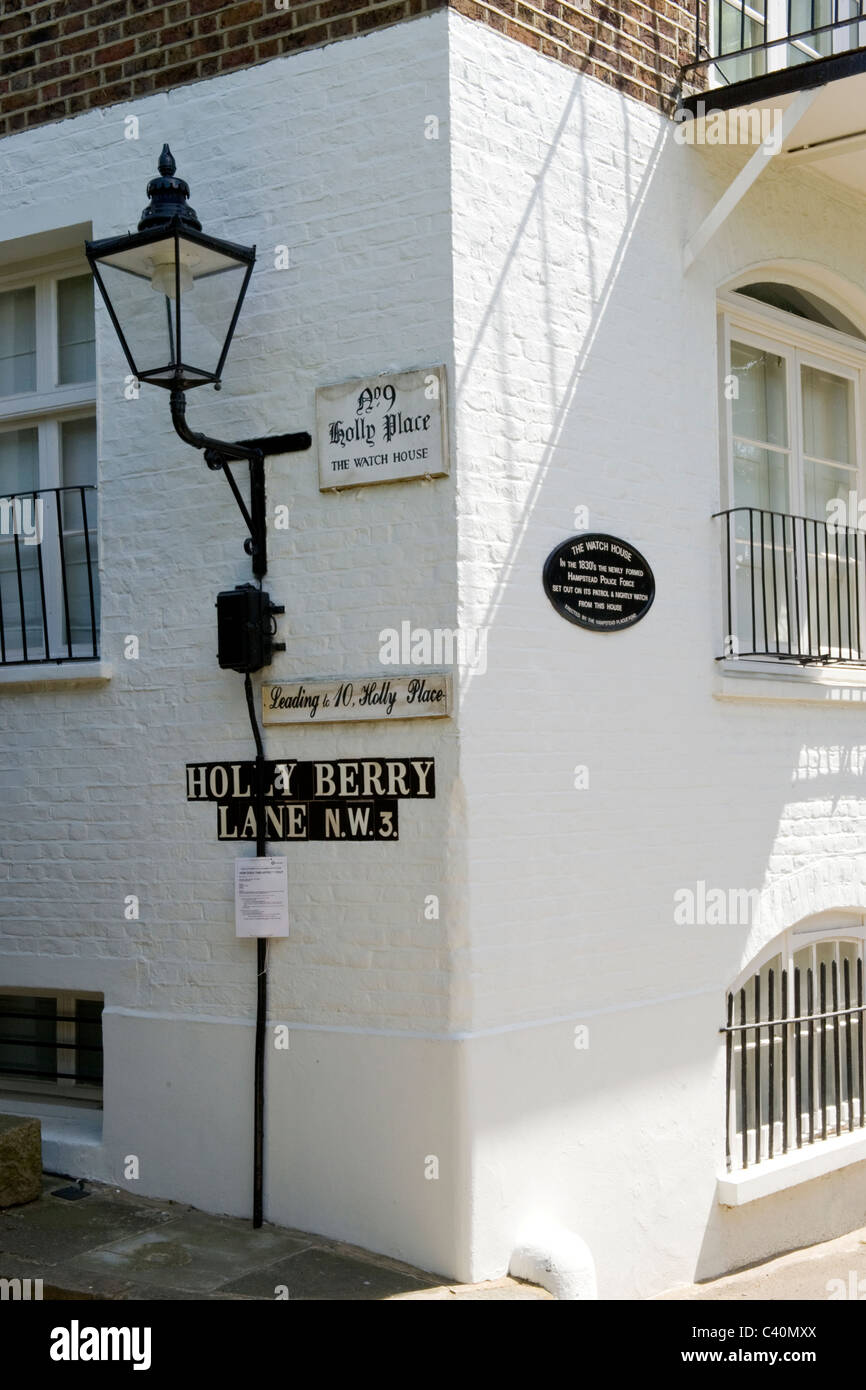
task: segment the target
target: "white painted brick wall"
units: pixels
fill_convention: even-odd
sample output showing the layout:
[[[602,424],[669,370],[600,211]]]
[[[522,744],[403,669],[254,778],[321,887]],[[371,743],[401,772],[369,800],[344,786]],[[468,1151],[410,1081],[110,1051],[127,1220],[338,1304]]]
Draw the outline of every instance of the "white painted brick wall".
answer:
[[[190,425],[229,437],[312,427],[315,386],[368,372],[446,362],[451,386],[457,466],[452,479],[322,497],[312,453],[269,463],[269,503],[291,506],[291,531],[271,534],[270,592],[287,606],[274,679],[374,670],[384,626],[488,628],[488,673],[469,673],[456,723],[268,730],[269,755],[434,754],[438,799],[400,806],[400,845],[289,845],[292,937],[271,947],[271,1016],[297,1024],[289,1063],[269,1062],[268,1216],[370,1245],[464,1278],[501,1274],[525,1217],[539,1202],[591,1241],[606,1293],[624,1297],[759,1255],[777,1240],[779,1221],[707,1223],[722,1140],[718,1029],[726,985],[760,941],[815,909],[866,903],[861,856],[866,817],[858,773],[828,770],[864,747],[857,707],[720,703],[714,699],[720,618],[714,290],[747,264],[777,258],[823,265],[855,286],[863,278],[860,200],[813,175],[767,172],[686,280],[681,246],[731,178],[737,155],[680,149],[657,114],[456,15],[440,15],[137,103],[141,141],[125,142],[120,108],[13,137],[1,145],[5,240],[92,218],[96,237],[135,224],[162,140],[169,140],[206,226],[261,253],[221,394],[191,394]],[[143,1152],[142,1188],[224,1210],[248,1209],[248,1124],[240,1098],[254,994],[251,947],[232,937],[232,846],[215,842],[215,810],[184,801],[184,762],[251,756],[241,681],[215,667],[214,594],[249,577],[240,519],[226,487],[172,433],[158,392],[123,401],[124,366],[104,315],[99,318],[104,649],[116,672],[106,689],[1,694],[5,752],[0,768],[1,963],[5,983],[104,990],[109,1007],[103,1171],[120,1181],[123,1153]],[[575,507],[639,547],[656,571],[657,599],[646,621],[620,635],[587,635],[560,620],[542,593],[542,561],[574,526]],[[697,882],[768,889],[760,928],[678,928],[673,894]],[[587,1069],[575,1072],[573,1023],[604,1016]],[[787,1236],[815,1236],[815,1212],[793,1202],[781,1210]],[[214,1120],[218,1141],[205,1166],[194,1135]],[[124,662],[121,643],[130,631],[142,637],[141,660]],[[423,1157],[442,1156],[443,1182],[424,1182]],[[141,894],[141,921],[123,921],[125,894]],[[271,270],[273,246],[293,250],[291,270]],[[426,894],[442,895],[440,920],[423,919]],[[590,790],[573,790],[574,765],[589,765]],[[440,141],[423,139],[428,114],[442,120]]]
[[[860,1169],[834,1175],[819,1196],[813,1183],[732,1214],[716,1206],[715,1176],[724,1165],[724,1055],[719,1036],[726,988],[758,947],[798,920],[825,908],[866,907],[866,802],[861,774],[863,731],[859,705],[725,702],[715,699],[721,622],[720,544],[711,514],[720,507],[715,301],[717,288],[748,267],[778,259],[828,269],[850,287],[849,311],[864,324],[863,199],[809,172],[767,170],[687,278],[682,271],[682,248],[744,161],[740,151],[684,149],[658,114],[456,15],[450,25],[460,623],[488,627],[488,674],[472,679],[461,703],[461,773],[467,805],[473,1026],[466,1103],[477,1139],[473,1166],[474,1273],[504,1264],[526,1221],[541,1213],[586,1238],[596,1259],[602,1297],[640,1297],[857,1226],[862,1219]],[[641,623],[622,634],[587,634],[559,618],[543,593],[542,566],[552,548],[577,530],[575,508],[589,508],[589,528],[622,536],[647,556],[656,576],[655,606]],[[677,926],[674,894],[700,880],[713,887],[765,889],[758,926]],[[590,1026],[589,1051],[574,1050],[573,1028]],[[589,790],[573,789],[575,765],[589,766]]]
[[[682,247],[743,161],[739,151],[681,148],[660,115],[468,21],[452,15],[452,109],[460,623],[489,626],[489,673],[472,681],[461,711],[461,767],[467,795],[477,1027],[544,1018],[702,989],[721,1019],[724,986],[741,968],[749,928],[680,928],[673,923],[674,892],[697,882],[758,889],[793,872],[863,848],[866,805],[860,776],[793,783],[803,750],[861,745],[857,708],[721,703],[713,698],[721,626],[719,552],[713,513],[721,505],[716,389],[715,289],[751,263],[781,259],[821,264],[854,285],[863,281],[862,199],[806,171],[766,171],[688,278],[682,272]],[[589,507],[591,528],[620,535],[640,548],[655,571],[658,596],[645,621],[621,634],[586,634],[559,618],[544,595],[540,574],[548,552],[571,533],[577,506]],[[866,903],[859,882],[831,904]],[[590,788],[573,790],[573,768],[588,765]],[[789,924],[767,919],[769,936]]]
[[[215,593],[251,577],[242,521],[225,482],[172,433],[165,393],[145,388],[137,402],[123,399],[125,366],[106,314],[98,309],[103,646],[116,675],[104,690],[1,691],[6,756],[0,770],[5,980],[41,984],[45,958],[76,954],[90,963],[90,988],[104,988],[108,1005],[249,1018],[255,990],[250,945],[233,939],[232,844],[217,844],[215,808],[185,802],[184,763],[254,755],[241,679],[216,667]],[[450,362],[449,145],[424,138],[426,116],[447,114],[447,54],[445,17],[433,18],[6,139],[0,148],[6,239],[91,216],[95,238],[136,225],[163,141],[169,142],[207,231],[258,247],[258,259],[219,396],[204,389],[189,396],[190,425],[227,438],[314,428],[315,387],[379,370]],[[449,1020],[447,918],[424,920],[424,895],[447,892],[448,781],[457,757],[454,724],[425,722],[387,728],[377,724],[268,731],[268,755],[433,754],[442,790],[433,804],[401,804],[398,845],[288,845],[293,936],[271,950],[273,1015],[291,1020],[440,1031]],[[289,644],[267,673],[270,679],[376,672],[380,629],[402,622],[453,628],[456,608],[454,480],[323,496],[314,451],[268,461],[268,501],[291,507],[291,530],[272,533],[268,590],[288,609],[279,633]],[[141,921],[124,921],[124,897],[140,895]],[[123,660],[123,638],[140,636],[140,660]],[[274,247],[290,247],[291,269],[274,269]],[[140,139],[124,139],[124,118],[138,116]]]

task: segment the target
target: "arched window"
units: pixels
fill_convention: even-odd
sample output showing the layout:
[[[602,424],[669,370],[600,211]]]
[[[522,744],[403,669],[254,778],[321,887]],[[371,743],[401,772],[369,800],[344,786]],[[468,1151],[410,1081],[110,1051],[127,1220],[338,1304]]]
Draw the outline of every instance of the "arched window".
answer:
[[[737,293],[803,319],[849,335],[862,341],[866,340],[863,333],[846,315],[813,292],[787,284],[771,281],[760,281],[739,287]]]
[[[774,281],[757,279],[722,297],[723,384],[721,401],[726,582],[725,656],[799,663],[851,662],[866,666],[866,495],[862,485],[866,368],[866,336],[852,318],[813,291]]]
[[[850,925],[805,923],[778,939],[749,966],[727,995],[724,1033],[726,1060],[726,1163],[729,1171],[740,1170],[866,1127],[864,1100],[864,941],[866,926],[860,918]]]

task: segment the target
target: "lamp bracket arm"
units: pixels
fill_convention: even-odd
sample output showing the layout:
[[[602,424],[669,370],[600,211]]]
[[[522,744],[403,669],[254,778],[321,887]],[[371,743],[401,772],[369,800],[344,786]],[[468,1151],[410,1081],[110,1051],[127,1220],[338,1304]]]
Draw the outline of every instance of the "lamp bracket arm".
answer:
[[[255,460],[264,456],[303,451],[311,447],[311,435],[306,431],[231,442],[215,439],[203,433],[191,430],[186,421],[186,403],[185,394],[181,389],[171,389],[171,412],[173,425],[180,438],[193,447],[211,452],[213,458],[207,460],[209,466],[216,469],[222,466],[216,455],[229,461]]]
[[[233,442],[222,441],[190,429],[187,423],[185,392],[174,387],[171,391],[171,417],[176,432],[184,442],[203,451],[208,468],[224,473],[250,534],[244,546],[252,561],[253,572],[260,580],[267,571],[267,538],[264,457],[269,454],[301,451],[311,447],[311,437],[306,432]],[[246,460],[250,465],[250,504],[248,508],[229,466],[229,462]]]

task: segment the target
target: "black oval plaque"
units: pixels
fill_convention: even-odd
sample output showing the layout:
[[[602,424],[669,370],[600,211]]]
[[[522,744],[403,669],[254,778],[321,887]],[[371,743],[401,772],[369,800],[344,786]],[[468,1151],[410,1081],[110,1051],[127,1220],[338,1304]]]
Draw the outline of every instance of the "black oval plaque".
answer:
[[[655,597],[655,580],[649,565],[640,552],[626,542],[607,534],[590,533],[569,538],[554,549],[545,562],[543,576],[545,592],[558,613],[569,621],[589,630],[604,632],[616,631],[633,625],[646,615]]]

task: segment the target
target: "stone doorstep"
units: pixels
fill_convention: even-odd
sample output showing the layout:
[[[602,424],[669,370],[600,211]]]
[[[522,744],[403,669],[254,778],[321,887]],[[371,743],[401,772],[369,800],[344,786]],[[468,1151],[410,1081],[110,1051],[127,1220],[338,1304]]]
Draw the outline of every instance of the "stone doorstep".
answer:
[[[34,1201],[42,1194],[41,1124],[39,1118],[0,1114],[0,1209],[18,1206]]]

